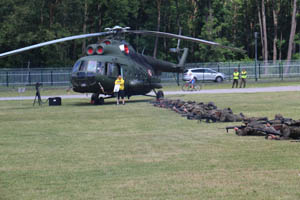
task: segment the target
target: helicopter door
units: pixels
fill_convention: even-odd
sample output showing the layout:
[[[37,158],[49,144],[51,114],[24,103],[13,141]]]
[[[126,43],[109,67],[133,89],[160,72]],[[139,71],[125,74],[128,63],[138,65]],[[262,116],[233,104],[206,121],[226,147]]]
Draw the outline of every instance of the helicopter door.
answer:
[[[107,77],[117,78],[119,74],[120,75],[122,74],[121,72],[121,68],[119,64],[115,63],[106,63],[105,68],[105,75],[109,76]]]

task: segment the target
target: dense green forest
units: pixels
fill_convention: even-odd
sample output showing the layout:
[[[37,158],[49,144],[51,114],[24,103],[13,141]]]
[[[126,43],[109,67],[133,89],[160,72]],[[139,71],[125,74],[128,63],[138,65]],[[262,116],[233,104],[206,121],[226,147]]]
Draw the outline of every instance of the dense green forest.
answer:
[[[0,51],[4,52],[46,41],[79,34],[101,32],[107,27],[112,27],[116,25],[127,26],[134,30],[158,30],[177,34],[181,26],[183,35],[190,36],[221,43],[225,45],[242,48],[248,52],[244,54],[183,41],[180,45],[190,48],[188,62],[211,62],[245,60],[253,60],[255,56],[255,42],[254,33],[258,32],[258,60],[273,60],[300,59],[300,13],[300,0],[139,0],[13,0],[0,0]],[[32,67],[36,66],[43,67],[71,66],[77,58],[84,55],[86,44],[95,43],[100,38],[93,38],[67,42],[29,51],[16,56],[12,56],[0,59],[0,67],[25,67],[29,60]],[[176,57],[169,53],[169,48],[176,47],[177,40],[160,38],[157,42],[155,37],[130,36],[126,39],[135,47],[138,52],[145,50],[145,54],[175,62]]]

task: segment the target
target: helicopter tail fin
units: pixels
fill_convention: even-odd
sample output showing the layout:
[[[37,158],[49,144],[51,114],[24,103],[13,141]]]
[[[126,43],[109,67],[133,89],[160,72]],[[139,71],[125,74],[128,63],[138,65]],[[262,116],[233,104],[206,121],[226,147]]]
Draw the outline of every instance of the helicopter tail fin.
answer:
[[[186,61],[188,54],[188,48],[184,48],[183,51],[181,58],[180,58],[178,66],[180,67],[184,67],[184,65]]]
[[[186,48],[180,49],[180,45],[181,39],[179,38],[177,42],[177,46],[176,48],[172,48],[171,47],[170,52],[177,53],[179,64],[178,62],[178,67],[181,68],[183,68],[187,58],[188,54],[188,48]],[[179,35],[181,35],[182,29],[182,27],[180,27],[179,30]],[[179,56],[182,51],[184,52],[182,54],[180,58]]]
[[[179,86],[179,73],[184,71],[184,67],[188,54],[188,48],[184,48],[183,51],[183,52],[180,59],[179,58],[179,62],[177,66],[178,70],[177,71],[176,81],[178,86]]]

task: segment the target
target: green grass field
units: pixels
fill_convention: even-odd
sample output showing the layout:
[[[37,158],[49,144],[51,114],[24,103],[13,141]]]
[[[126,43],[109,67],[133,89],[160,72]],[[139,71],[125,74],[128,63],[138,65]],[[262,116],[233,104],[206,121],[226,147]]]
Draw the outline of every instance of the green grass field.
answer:
[[[276,80],[272,81],[268,80],[260,80],[257,82],[254,81],[256,80],[248,80],[247,83],[247,88],[255,88],[260,87],[258,88],[265,87],[285,86],[291,86],[300,85],[300,81],[290,80],[282,80],[284,81]],[[232,87],[232,81],[224,81],[223,83],[207,82],[203,82],[199,81],[196,83],[201,84],[202,84],[202,89],[206,90],[207,89],[227,89]],[[173,82],[165,83],[164,84],[164,90],[181,90],[181,86],[179,88],[173,80]],[[180,82],[181,85],[185,82]]]
[[[109,100],[102,106],[90,106],[87,99],[62,100],[63,105],[58,107],[50,107],[46,105],[39,107],[32,107],[32,101],[0,101],[0,199],[8,200],[93,199],[211,199],[226,199],[230,200],[261,199],[279,200],[300,198],[300,143],[285,141],[270,141],[260,137],[238,137],[231,131],[228,135],[224,127],[241,123],[200,123],[188,120],[169,110],[154,107],[147,102],[152,98],[142,97],[134,97],[125,105],[115,106],[113,99]],[[300,119],[299,92],[282,92],[280,93],[187,95],[169,96],[167,98],[191,100],[206,102],[214,101],[219,108],[231,107],[235,113],[243,112],[246,116],[253,116],[273,118],[275,114],[280,113],[287,117]]]

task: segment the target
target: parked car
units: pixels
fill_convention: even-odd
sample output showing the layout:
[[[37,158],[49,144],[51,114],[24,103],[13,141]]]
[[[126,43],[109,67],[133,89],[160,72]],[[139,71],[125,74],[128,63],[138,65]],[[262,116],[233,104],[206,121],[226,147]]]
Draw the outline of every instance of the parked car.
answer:
[[[222,82],[225,78],[225,74],[221,73],[211,69],[207,68],[192,68],[190,69],[186,69],[184,72],[183,79],[184,81],[188,81],[191,79],[191,75],[193,75],[194,76],[196,80],[201,81],[209,81]]]

